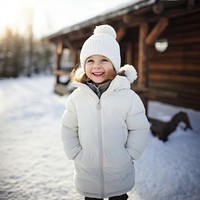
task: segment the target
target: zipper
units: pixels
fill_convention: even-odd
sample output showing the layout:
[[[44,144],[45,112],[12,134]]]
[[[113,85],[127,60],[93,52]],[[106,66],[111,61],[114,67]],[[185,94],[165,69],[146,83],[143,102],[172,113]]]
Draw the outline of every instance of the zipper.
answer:
[[[97,104],[97,110],[101,110],[101,104],[100,99]],[[101,113],[100,112],[100,114],[101,114]]]
[[[98,120],[98,129],[99,143],[100,147],[99,145],[100,150],[99,148],[100,151],[98,152],[100,152],[99,157],[100,173],[100,188],[102,199],[104,195],[104,178],[103,165],[104,167],[103,158],[103,145],[102,130],[102,126],[101,111],[101,101],[99,100],[97,104]]]

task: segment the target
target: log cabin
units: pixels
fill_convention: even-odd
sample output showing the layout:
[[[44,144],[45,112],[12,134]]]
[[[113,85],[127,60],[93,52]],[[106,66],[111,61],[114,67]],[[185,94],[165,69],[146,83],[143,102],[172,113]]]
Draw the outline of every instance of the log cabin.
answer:
[[[55,92],[62,95],[67,93],[66,85],[70,81],[64,82],[60,81],[62,76],[69,76],[70,68],[63,70],[61,63],[64,50],[69,49],[73,65],[79,64],[79,55],[81,47],[84,42],[91,34],[96,25],[104,24],[108,24],[114,27],[117,33],[117,39],[121,48],[122,65],[127,64],[132,64],[136,69],[138,73],[138,80],[132,85],[132,89],[137,92],[143,101],[147,109],[148,100],[154,100],[165,103],[193,109],[200,110],[200,0],[144,0],[126,4],[90,19],[63,29],[47,37],[50,42],[55,44],[56,64],[54,72],[56,77]]]

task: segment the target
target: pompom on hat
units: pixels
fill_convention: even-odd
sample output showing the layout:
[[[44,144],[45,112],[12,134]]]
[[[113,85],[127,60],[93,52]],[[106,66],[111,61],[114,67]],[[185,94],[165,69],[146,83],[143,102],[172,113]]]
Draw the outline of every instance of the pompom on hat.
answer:
[[[112,62],[116,72],[118,72],[121,64],[120,48],[118,43],[116,40],[116,33],[114,29],[109,25],[98,25],[94,30],[93,35],[88,38],[83,45],[80,54],[80,61],[81,67],[85,70],[84,68],[85,62],[87,58],[93,55],[101,55],[106,57]]]

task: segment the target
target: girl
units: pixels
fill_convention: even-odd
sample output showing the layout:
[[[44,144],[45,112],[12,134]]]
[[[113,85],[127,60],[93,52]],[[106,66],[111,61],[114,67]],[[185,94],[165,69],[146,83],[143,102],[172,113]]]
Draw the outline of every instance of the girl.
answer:
[[[145,147],[149,125],[142,102],[136,93],[130,89],[130,82],[132,82],[137,78],[137,74],[133,66],[129,65],[120,68],[121,61],[119,45],[116,40],[116,32],[111,26],[107,25],[96,26],[93,35],[86,40],[82,47],[80,55],[81,68],[73,72],[72,80],[77,88],[69,97],[66,104],[66,109],[62,118],[62,139],[65,152],[68,158],[74,160],[75,165],[75,182],[76,190],[87,200],[109,198],[109,200],[125,200],[129,197],[126,193],[132,189],[134,185],[134,160],[138,159],[142,153]]]

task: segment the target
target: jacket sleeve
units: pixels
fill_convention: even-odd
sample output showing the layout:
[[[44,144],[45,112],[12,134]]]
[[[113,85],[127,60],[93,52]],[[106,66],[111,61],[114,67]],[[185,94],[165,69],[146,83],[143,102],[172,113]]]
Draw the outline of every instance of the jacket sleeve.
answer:
[[[74,159],[79,152],[81,151],[81,147],[78,134],[77,115],[74,104],[72,95],[71,97],[70,95],[66,103],[66,108],[62,117],[61,123],[61,133],[63,145],[65,153],[69,159]]]
[[[145,114],[145,109],[141,100],[137,94],[136,93],[133,99],[132,106],[127,116],[126,123],[127,123],[128,131],[129,132],[127,141],[126,146],[126,148],[128,152],[134,160],[139,158],[143,152],[147,142],[147,133],[148,135],[150,125]]]

